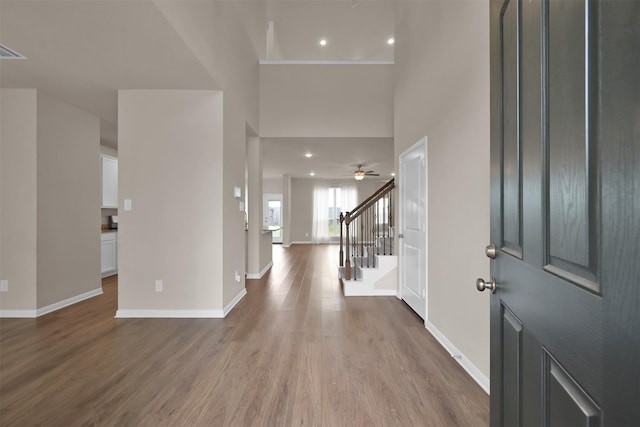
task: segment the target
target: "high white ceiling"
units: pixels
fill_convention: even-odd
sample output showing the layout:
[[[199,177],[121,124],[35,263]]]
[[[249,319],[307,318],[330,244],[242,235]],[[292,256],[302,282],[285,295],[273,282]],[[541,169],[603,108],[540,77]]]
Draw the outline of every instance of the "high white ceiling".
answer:
[[[0,86],[6,88],[37,88],[99,116],[101,120],[101,139],[106,145],[117,146],[117,89],[219,89],[210,75],[152,1],[74,0],[1,0],[0,5],[0,42],[26,56],[28,60],[0,60]],[[268,21],[274,21],[275,46],[271,59],[300,60],[338,60],[393,61],[393,46],[386,45],[386,40],[393,35],[393,2],[373,0],[358,1],[346,0],[265,0],[255,0],[265,11],[264,22],[256,22],[255,13],[242,22],[256,50],[257,59],[266,59],[266,30]],[[333,178],[340,176],[349,177],[359,164],[388,176],[393,167],[393,141],[385,138],[337,138],[311,139],[302,137],[265,140],[263,165],[265,176],[281,176],[284,172],[296,176],[308,176],[311,167],[320,177]],[[310,160],[298,155],[307,149],[315,154]],[[328,40],[327,46],[322,47],[318,44],[320,37]],[[242,8],[251,8],[251,0],[242,1]]]
[[[273,21],[275,40],[274,53],[267,59],[276,60],[347,60],[370,61],[392,61],[394,57],[394,47],[387,44],[387,39],[394,37],[394,2],[374,0],[310,1],[296,0],[298,1],[267,1],[267,21]],[[320,46],[319,39],[327,39],[327,46]]]

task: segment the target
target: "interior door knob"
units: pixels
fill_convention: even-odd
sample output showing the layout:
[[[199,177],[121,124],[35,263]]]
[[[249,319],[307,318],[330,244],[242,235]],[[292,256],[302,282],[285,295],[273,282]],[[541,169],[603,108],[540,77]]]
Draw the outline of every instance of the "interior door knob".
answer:
[[[496,253],[497,253],[495,245],[492,243],[491,243],[485,247],[485,253],[488,258],[495,259],[496,257]]]
[[[491,290],[491,293],[495,293],[496,289],[496,286],[495,279],[491,278],[488,282],[485,282],[485,280],[481,278],[478,278],[476,282],[476,287],[478,291],[483,291],[487,289]]]

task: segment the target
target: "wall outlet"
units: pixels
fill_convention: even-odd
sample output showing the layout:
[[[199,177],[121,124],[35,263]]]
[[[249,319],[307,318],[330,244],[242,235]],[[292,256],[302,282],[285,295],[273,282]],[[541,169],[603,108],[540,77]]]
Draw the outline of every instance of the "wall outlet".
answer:
[[[5,279],[1,280],[0,281],[0,292],[8,292],[8,280],[3,280]]]
[[[132,211],[132,200],[130,199],[124,199],[124,210],[127,211]]]
[[[305,237],[309,237],[309,233],[307,233],[309,232],[305,233]]]
[[[238,271],[235,271],[235,279],[236,283],[240,283],[241,281],[241,277]]]
[[[155,291],[158,292],[163,292],[163,280],[156,280],[155,283]]]

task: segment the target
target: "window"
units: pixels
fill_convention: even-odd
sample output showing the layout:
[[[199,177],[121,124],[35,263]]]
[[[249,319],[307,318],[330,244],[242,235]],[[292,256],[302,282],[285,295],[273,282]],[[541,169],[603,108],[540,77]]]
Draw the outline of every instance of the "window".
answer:
[[[330,187],[329,191],[328,224],[328,232],[329,236],[340,236],[340,213],[342,210],[340,205],[342,200],[341,195],[341,189],[338,187]]]

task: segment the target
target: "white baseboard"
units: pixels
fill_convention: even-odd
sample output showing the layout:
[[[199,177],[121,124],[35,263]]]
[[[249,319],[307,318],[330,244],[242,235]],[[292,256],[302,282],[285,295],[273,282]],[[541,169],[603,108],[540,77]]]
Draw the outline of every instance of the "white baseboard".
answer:
[[[35,318],[36,316],[36,310],[0,310],[0,318]]]
[[[455,360],[487,394],[490,395],[490,382],[488,378],[471,362],[447,339],[445,335],[440,332],[433,324],[428,321],[425,321],[425,327],[448,352]]]
[[[247,293],[246,288],[243,288],[224,308],[223,313],[223,317],[227,317],[226,316],[240,301]]]
[[[64,300],[44,307],[40,308],[36,310],[36,317],[44,315],[71,305],[90,298],[103,294],[102,286],[98,288],[84,293]]]
[[[104,293],[101,287],[81,294],[35,310],[0,310],[0,318],[34,318],[42,316],[82,301],[102,294]]]
[[[224,318],[224,310],[145,310],[147,309],[139,310],[134,310],[118,309],[114,318]]]
[[[293,241],[289,244],[292,245],[310,245],[314,243],[311,241]]]
[[[252,274],[248,273],[247,275],[247,279],[261,279],[266,273],[273,265],[273,261],[270,261],[262,270],[260,273],[256,274]]]

